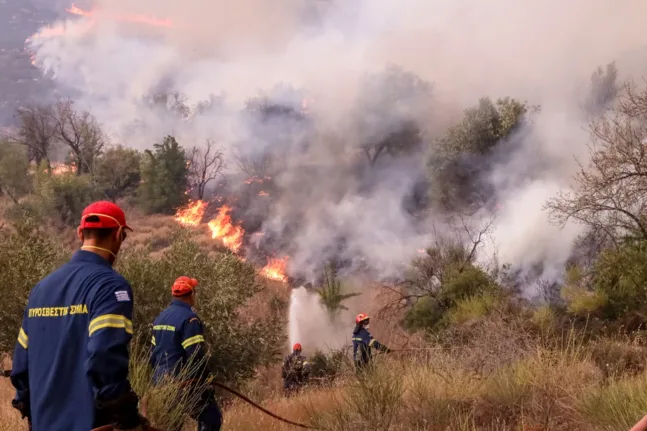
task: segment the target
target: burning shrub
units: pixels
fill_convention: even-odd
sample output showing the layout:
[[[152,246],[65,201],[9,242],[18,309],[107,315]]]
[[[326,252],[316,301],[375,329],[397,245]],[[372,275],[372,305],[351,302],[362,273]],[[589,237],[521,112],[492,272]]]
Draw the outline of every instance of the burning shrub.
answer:
[[[263,289],[254,267],[229,253],[205,253],[190,237],[188,232],[180,231],[171,242],[171,247],[163,253],[160,259],[152,259],[146,250],[134,250],[119,260],[119,271],[131,282],[136,299],[135,317],[137,332],[148,332],[154,319],[171,301],[170,287],[174,279],[185,274],[197,278],[200,282],[197,307],[199,315],[204,324],[211,354],[210,367],[222,381],[239,381],[254,376],[256,368],[280,358],[280,348],[284,342],[282,331],[283,316],[279,309],[273,310],[267,316],[240,316],[241,309],[252,297]]]

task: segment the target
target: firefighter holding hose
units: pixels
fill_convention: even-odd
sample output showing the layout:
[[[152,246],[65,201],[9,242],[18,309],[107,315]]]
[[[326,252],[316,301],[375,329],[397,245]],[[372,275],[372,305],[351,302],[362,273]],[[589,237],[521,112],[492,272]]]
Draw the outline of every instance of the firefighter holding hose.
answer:
[[[352,339],[353,345],[353,356],[357,371],[364,369],[372,360],[372,348],[384,353],[390,353],[391,351],[388,347],[373,338],[373,337],[368,330],[370,326],[370,317],[364,313],[360,313],[356,318],[356,325],[353,331],[353,335]]]
[[[28,421],[33,431],[87,431],[101,426],[112,425],[115,430],[148,430],[148,421],[138,414],[138,397],[132,389],[128,377],[129,356],[128,345],[133,335],[133,301],[131,285],[111,267],[129,230],[123,210],[112,202],[100,201],[89,205],[83,212],[77,234],[83,245],[68,262],[41,280],[30,292],[13,356],[13,368],[10,379],[17,392],[12,404]]]
[[[154,320],[153,327],[151,364],[154,370],[153,380],[157,384],[161,383],[166,375],[180,376],[189,380],[187,390],[200,392],[199,399],[194,410],[190,412],[190,416],[198,422],[198,431],[219,431],[222,423],[222,415],[214,397],[214,392],[211,386],[204,387],[209,375],[207,364],[207,350],[205,344],[203,325],[192,308],[196,302],[196,288],[199,282],[195,279],[185,276],[181,276],[174,281],[171,290],[173,298],[171,304]]]
[[[302,347],[300,343],[295,343],[293,346],[293,352],[284,359],[282,370],[282,375],[284,382],[284,393],[286,397],[288,397],[299,392],[299,391],[307,382],[309,371],[309,364],[306,358],[301,354],[302,350]]]

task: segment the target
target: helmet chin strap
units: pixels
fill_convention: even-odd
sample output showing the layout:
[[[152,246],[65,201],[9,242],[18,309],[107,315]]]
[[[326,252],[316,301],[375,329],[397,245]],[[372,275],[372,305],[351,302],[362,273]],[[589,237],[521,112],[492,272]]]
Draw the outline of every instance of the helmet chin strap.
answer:
[[[85,245],[80,248],[83,250],[91,249],[96,250],[103,251],[108,253],[114,257],[116,260],[116,256],[117,257],[115,253],[108,249],[96,246],[86,245]]]

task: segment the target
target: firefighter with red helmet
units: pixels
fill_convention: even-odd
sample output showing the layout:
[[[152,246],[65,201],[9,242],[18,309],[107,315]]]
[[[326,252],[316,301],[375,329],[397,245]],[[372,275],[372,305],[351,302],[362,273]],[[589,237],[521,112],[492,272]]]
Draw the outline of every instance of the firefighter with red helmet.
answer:
[[[291,354],[285,357],[282,369],[282,375],[284,382],[284,387],[285,395],[289,396],[297,392],[306,384],[309,372],[309,364],[306,357],[302,356],[302,347],[300,343],[295,343]]]
[[[352,339],[353,345],[353,355],[355,364],[357,369],[361,369],[371,362],[372,358],[372,349],[375,349],[381,352],[390,353],[391,351],[388,347],[373,338],[373,337],[368,330],[370,325],[370,317],[363,313],[357,314],[356,321],[356,325],[353,331],[353,335]]]
[[[199,392],[199,400],[193,411],[189,412],[190,416],[198,422],[198,431],[219,431],[222,424],[222,414],[215,400],[213,390],[210,386],[204,387],[209,375],[207,364],[207,350],[205,343],[203,326],[193,309],[196,302],[196,288],[199,282],[195,279],[185,276],[181,276],[174,281],[171,290],[173,299],[170,305],[155,319],[153,326],[151,364],[154,370],[153,377],[154,383],[158,384],[163,382],[165,376],[180,376],[189,380],[188,390]]]
[[[138,397],[132,389],[129,380],[129,345],[133,332],[133,298],[131,286],[125,278],[115,271],[112,267],[129,227],[122,209],[112,202],[98,201],[85,208],[77,232],[82,245],[69,261],[40,281],[30,292],[14,352],[11,381],[17,393],[12,403],[30,423],[33,431],[57,430],[85,431],[110,424],[114,430],[142,430],[148,428],[148,421],[138,414]]]

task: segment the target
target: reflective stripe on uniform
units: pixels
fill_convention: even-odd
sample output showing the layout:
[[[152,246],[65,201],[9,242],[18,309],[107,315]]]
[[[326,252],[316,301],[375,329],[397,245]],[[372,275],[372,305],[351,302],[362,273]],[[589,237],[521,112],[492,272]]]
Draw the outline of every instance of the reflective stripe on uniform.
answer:
[[[201,335],[198,335],[188,338],[182,342],[182,347],[185,349],[190,346],[201,342],[204,342],[204,337]]]
[[[352,341],[356,341],[361,342],[363,341],[363,339],[359,337],[354,337],[353,336]]]
[[[21,326],[17,340],[24,349],[27,349],[28,347],[28,337],[26,333],[24,331],[22,327]]]
[[[156,341],[154,336],[153,335],[151,341],[152,345],[156,346]]]
[[[95,332],[101,329],[106,328],[123,328],[129,334],[133,334],[133,326],[131,321],[122,315],[111,314],[107,314],[98,317],[92,320],[89,325],[89,335],[91,335]]]
[[[155,325],[154,327],[153,325],[153,330],[163,330],[170,331],[174,331],[177,329],[173,326],[169,325]]]

